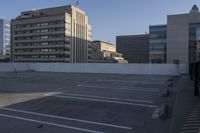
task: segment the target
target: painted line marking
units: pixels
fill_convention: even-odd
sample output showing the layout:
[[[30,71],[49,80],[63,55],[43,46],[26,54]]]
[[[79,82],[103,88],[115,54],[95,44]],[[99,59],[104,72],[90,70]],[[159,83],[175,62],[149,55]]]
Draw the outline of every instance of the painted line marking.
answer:
[[[78,82],[80,84],[84,84],[89,82],[87,81],[82,81]]]
[[[200,120],[200,118],[196,117],[198,118],[188,118],[188,120]]]
[[[146,92],[144,91],[149,92],[159,92],[158,89],[159,88],[152,89],[154,88],[145,89],[143,88],[133,87],[133,89],[125,88],[109,87],[102,86],[88,85],[78,84],[77,86],[79,87],[90,88],[105,89],[121,90],[136,91],[142,91]]]
[[[107,97],[98,96],[90,95],[86,95],[78,94],[70,93],[66,93],[68,94],[63,94],[60,96],[70,96],[68,95],[73,96],[83,97],[96,98],[108,99],[113,100],[118,100],[127,101],[136,102],[151,103],[156,103],[153,101],[140,100],[128,99],[117,98]]]
[[[90,87],[91,86],[91,87],[97,87],[97,88],[100,87],[100,88],[110,88],[108,86],[102,86],[98,84],[77,84],[77,86],[86,86],[86,87],[89,86]],[[135,89],[155,90],[155,89],[160,89],[155,87],[145,87],[145,88],[144,87],[136,87],[134,86],[134,87],[128,87],[128,88],[135,88]],[[123,88],[127,88],[123,86]],[[116,88],[116,86],[114,86]],[[122,88],[121,86],[120,88]],[[113,86],[112,86],[113,87]],[[118,87],[118,86],[117,86]]]
[[[200,120],[189,120],[185,123],[200,123]]]
[[[200,123],[186,123],[188,124],[184,124],[184,126],[194,126],[197,125],[195,126],[200,126]],[[200,127],[199,127],[199,128],[200,128]]]
[[[184,130],[189,129],[199,129],[200,127],[198,126],[199,127],[193,126],[195,127],[185,127],[181,128]]]
[[[189,131],[181,131],[181,133],[196,133],[200,130],[191,130]]]
[[[165,82],[161,82],[149,81],[151,82],[145,81],[140,82],[142,81],[133,81],[135,80],[131,81],[123,80],[124,81],[120,80],[96,80],[99,82],[113,82],[122,83],[120,82],[129,83],[134,83],[147,84],[158,84],[163,85],[164,83]]]
[[[45,114],[33,112],[21,110],[14,109],[8,108],[0,108],[0,110],[12,111],[15,112],[24,113],[28,114],[41,116],[53,118],[65,120],[74,121],[84,123],[92,124],[97,125],[110,127],[124,129],[128,130],[132,130],[132,128],[130,127],[123,126],[111,124],[104,123],[91,121],[84,120],[72,118],[57,116]]]
[[[168,81],[170,79],[168,78],[154,78],[148,77],[150,78],[146,77],[118,77],[120,78],[113,77],[112,80],[116,80],[121,81],[121,80],[132,81],[136,80],[136,81],[140,80],[138,81],[143,80],[146,82],[151,82],[152,81],[157,82],[161,83],[159,82],[163,82],[163,83]],[[101,80],[103,79],[98,79]]]
[[[90,101],[103,102],[108,103],[112,103],[126,105],[138,106],[145,107],[156,108],[160,106],[153,105],[143,104],[139,104],[126,102],[114,101],[110,100],[106,100],[91,98],[85,98],[81,97],[67,96],[62,96],[54,95],[53,97],[63,98],[72,99],[85,100]]]
[[[199,117],[199,115],[190,115],[187,117],[192,118]]]
[[[200,110],[194,110],[191,112],[200,112]]]
[[[200,108],[196,108],[194,109],[193,110],[193,111],[200,110]]]
[[[200,112],[193,112],[189,115],[199,115],[200,113]]]
[[[34,119],[30,119],[22,117],[14,116],[12,115],[0,114],[1,117],[5,117],[8,118],[21,120],[30,122],[44,124],[58,127],[63,128],[75,130],[80,131],[91,133],[105,133],[103,132],[97,131],[81,128],[76,127],[65,125],[60,124],[49,122],[36,120]]]

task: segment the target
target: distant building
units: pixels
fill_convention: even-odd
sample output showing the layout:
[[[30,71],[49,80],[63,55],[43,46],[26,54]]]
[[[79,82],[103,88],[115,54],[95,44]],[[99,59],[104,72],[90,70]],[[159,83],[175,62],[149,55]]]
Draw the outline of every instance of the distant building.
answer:
[[[93,41],[91,46],[92,48],[92,61],[90,62],[95,63],[128,63],[123,57],[121,53],[117,53],[116,51],[116,47],[115,45],[108,42],[100,41]]]
[[[117,36],[116,38],[117,48],[117,52],[122,53],[125,60],[128,60],[129,63],[149,63],[149,35],[147,34],[143,34],[145,35],[135,35],[121,36]]]
[[[200,39],[200,15],[198,7],[195,5],[194,5],[190,12],[190,13],[174,15],[168,15],[167,20],[167,63],[174,63],[176,62],[188,64],[190,62],[192,62],[197,61],[198,57],[197,58],[198,53],[197,52],[199,51],[197,47],[198,47]]]
[[[55,62],[78,63],[87,63],[91,58],[91,45],[92,29],[88,22],[88,17],[85,12],[80,9],[76,7],[71,5],[64,6],[30,11],[21,12],[21,15],[11,21],[11,32],[12,54],[12,60],[15,62]]]
[[[1,19],[0,20],[0,56],[7,56],[5,55],[9,56],[10,54],[10,22],[9,20]]]
[[[149,39],[151,40],[149,40],[150,48],[149,47],[150,51],[150,63],[166,63],[167,41],[167,25],[153,25],[155,26],[150,26],[149,29],[149,37],[150,35]]]

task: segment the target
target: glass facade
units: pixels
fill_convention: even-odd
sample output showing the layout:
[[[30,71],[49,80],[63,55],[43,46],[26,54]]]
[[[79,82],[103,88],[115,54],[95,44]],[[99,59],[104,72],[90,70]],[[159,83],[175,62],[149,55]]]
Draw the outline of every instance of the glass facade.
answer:
[[[155,26],[151,26],[149,27],[150,41],[150,63],[166,63],[166,58],[167,42],[167,25],[157,25]]]
[[[4,34],[3,30],[4,32],[3,28],[4,30],[3,25],[3,20],[0,19],[0,55],[4,54],[3,53],[3,47],[4,39],[3,34],[4,36],[3,32]]]
[[[196,24],[190,24],[189,27],[189,60],[190,64],[192,62],[200,61],[200,23]]]
[[[9,55],[10,53],[10,21],[8,20],[0,19],[0,55]]]

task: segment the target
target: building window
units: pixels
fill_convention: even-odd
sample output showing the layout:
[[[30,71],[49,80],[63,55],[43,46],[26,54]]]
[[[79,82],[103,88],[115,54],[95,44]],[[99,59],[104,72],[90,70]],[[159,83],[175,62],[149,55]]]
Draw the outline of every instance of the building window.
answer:
[[[48,42],[42,42],[41,45],[43,46],[48,45]]]
[[[48,56],[47,55],[43,55],[42,57],[41,55],[41,58],[46,59],[48,59]]]
[[[48,49],[41,49],[42,52],[48,52]]]
[[[50,31],[48,29],[44,29],[40,31],[42,32],[42,33]]]
[[[49,49],[50,52],[52,52],[56,51],[56,49]]]
[[[54,55],[50,55],[49,58],[56,58],[56,56]]]
[[[42,23],[39,25],[44,26],[48,26],[50,24],[46,23]]]
[[[31,56],[31,58],[39,58],[39,56],[37,55],[33,55],[35,56]]]
[[[41,36],[41,39],[48,39],[50,37],[46,36]]]

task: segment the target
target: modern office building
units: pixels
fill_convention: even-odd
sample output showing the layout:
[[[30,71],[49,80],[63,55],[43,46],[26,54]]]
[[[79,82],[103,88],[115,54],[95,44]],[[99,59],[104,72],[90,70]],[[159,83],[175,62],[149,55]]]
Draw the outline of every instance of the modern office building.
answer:
[[[144,34],[142,35],[135,35],[121,36],[117,36],[116,39],[117,47],[117,51],[118,53],[122,53],[125,60],[128,60],[129,63],[149,63],[149,36],[148,34]]]
[[[85,12],[78,8],[72,5],[68,5],[66,6],[56,7],[22,12],[20,15],[11,21],[11,33],[12,55],[12,60],[15,62],[55,62],[78,63],[87,63],[91,58],[91,47],[92,33],[92,29],[88,21],[88,17]]]
[[[195,24],[194,22],[194,24],[190,24],[189,27],[189,61],[192,62],[200,61],[200,23]]]
[[[116,45],[112,44],[108,42],[102,41],[96,40],[98,41],[93,41],[91,46],[92,48],[92,61],[90,62],[95,63],[128,63],[123,57],[121,53],[117,53],[116,50]]]
[[[200,13],[198,8],[195,4],[189,13],[172,15],[168,15],[167,18],[167,25],[162,25],[150,26],[149,30],[150,38],[150,62],[153,63],[165,63],[174,64],[172,63],[178,64],[176,63],[187,64],[193,62],[200,61]]]
[[[167,19],[167,63],[183,63],[188,64],[189,62],[198,61],[195,59],[197,59],[196,55],[198,55],[197,50],[198,52],[197,47],[200,35],[199,33],[200,31],[199,27],[200,23],[200,15],[198,7],[195,5],[194,5],[190,12],[190,13],[174,15],[169,15]]]
[[[167,41],[167,25],[153,25],[155,26],[150,26],[149,29],[149,39],[150,49],[149,47],[150,53],[149,51],[150,57],[149,57],[150,59],[150,63],[166,63],[166,57]]]
[[[0,20],[0,56],[10,55],[10,22],[9,20],[1,19]]]

